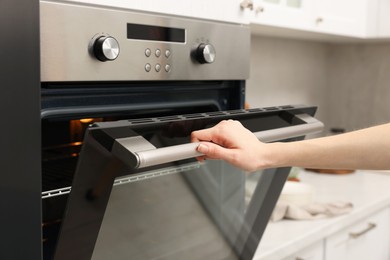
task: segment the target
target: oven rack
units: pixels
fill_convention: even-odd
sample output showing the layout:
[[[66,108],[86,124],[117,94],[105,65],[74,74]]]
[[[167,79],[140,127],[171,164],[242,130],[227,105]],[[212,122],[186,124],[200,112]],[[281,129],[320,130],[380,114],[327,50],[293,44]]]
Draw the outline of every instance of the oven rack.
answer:
[[[114,182],[113,186],[115,186],[132,183],[138,181],[142,181],[171,174],[175,174],[192,170],[200,168],[201,164],[200,162],[193,162],[178,166],[174,166],[168,167],[161,169],[148,171],[144,173],[133,175],[129,175],[124,177],[116,178]],[[71,186],[42,192],[42,199],[45,199],[68,194],[71,192]]]

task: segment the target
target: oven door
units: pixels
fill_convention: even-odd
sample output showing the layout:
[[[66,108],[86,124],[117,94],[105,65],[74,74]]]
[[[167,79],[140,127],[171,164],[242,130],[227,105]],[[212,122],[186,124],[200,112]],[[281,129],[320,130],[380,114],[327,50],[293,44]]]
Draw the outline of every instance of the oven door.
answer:
[[[225,119],[239,120],[242,124],[256,134],[259,139],[266,142],[300,140],[307,134],[320,131],[324,125],[313,117],[316,109],[312,107],[294,106],[263,109],[241,110],[110,122],[96,123],[87,130],[72,187],[55,254],[55,259],[141,259],[252,259],[273,209],[289,173],[289,168],[272,169],[250,175],[222,161],[208,160],[201,164],[194,158],[199,155],[196,151],[197,144],[190,143],[190,135],[192,131],[210,127]],[[256,189],[249,194],[246,190],[255,179]]]

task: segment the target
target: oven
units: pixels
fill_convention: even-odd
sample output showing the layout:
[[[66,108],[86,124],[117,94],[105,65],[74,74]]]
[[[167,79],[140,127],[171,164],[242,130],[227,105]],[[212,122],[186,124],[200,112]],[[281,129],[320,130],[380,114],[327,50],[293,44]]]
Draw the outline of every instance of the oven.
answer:
[[[265,142],[300,140],[307,134],[320,131],[323,124],[314,118],[316,108],[300,105],[289,105],[245,110],[245,79],[249,78],[250,33],[248,26],[152,14],[104,6],[78,4],[64,1],[40,1],[42,172],[42,239],[44,259],[251,259],[256,249],[289,172],[289,168],[272,169],[250,175],[221,161],[197,162],[196,145],[189,138],[192,131],[212,126],[224,119],[237,119]],[[256,187],[250,196],[247,191],[251,185]]]

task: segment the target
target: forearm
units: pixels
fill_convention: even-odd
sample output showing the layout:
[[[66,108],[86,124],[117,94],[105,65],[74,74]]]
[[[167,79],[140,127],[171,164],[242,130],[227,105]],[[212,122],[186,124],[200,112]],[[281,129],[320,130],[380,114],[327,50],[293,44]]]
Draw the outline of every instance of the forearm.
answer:
[[[390,124],[386,124],[378,126],[348,133],[340,135],[287,143],[277,143],[269,144],[268,163],[267,167],[292,166],[315,168],[350,169],[390,169]]]

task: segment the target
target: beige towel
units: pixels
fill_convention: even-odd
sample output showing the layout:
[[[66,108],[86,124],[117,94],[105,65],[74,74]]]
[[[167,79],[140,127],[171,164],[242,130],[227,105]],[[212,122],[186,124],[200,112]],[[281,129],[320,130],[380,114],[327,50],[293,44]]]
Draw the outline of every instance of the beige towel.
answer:
[[[309,220],[327,218],[344,214],[348,213],[352,211],[353,207],[352,203],[339,201],[335,202],[327,203],[312,203],[304,206],[300,206],[290,203],[279,201],[276,206],[271,216],[271,221],[275,222],[282,219],[305,220]]]

